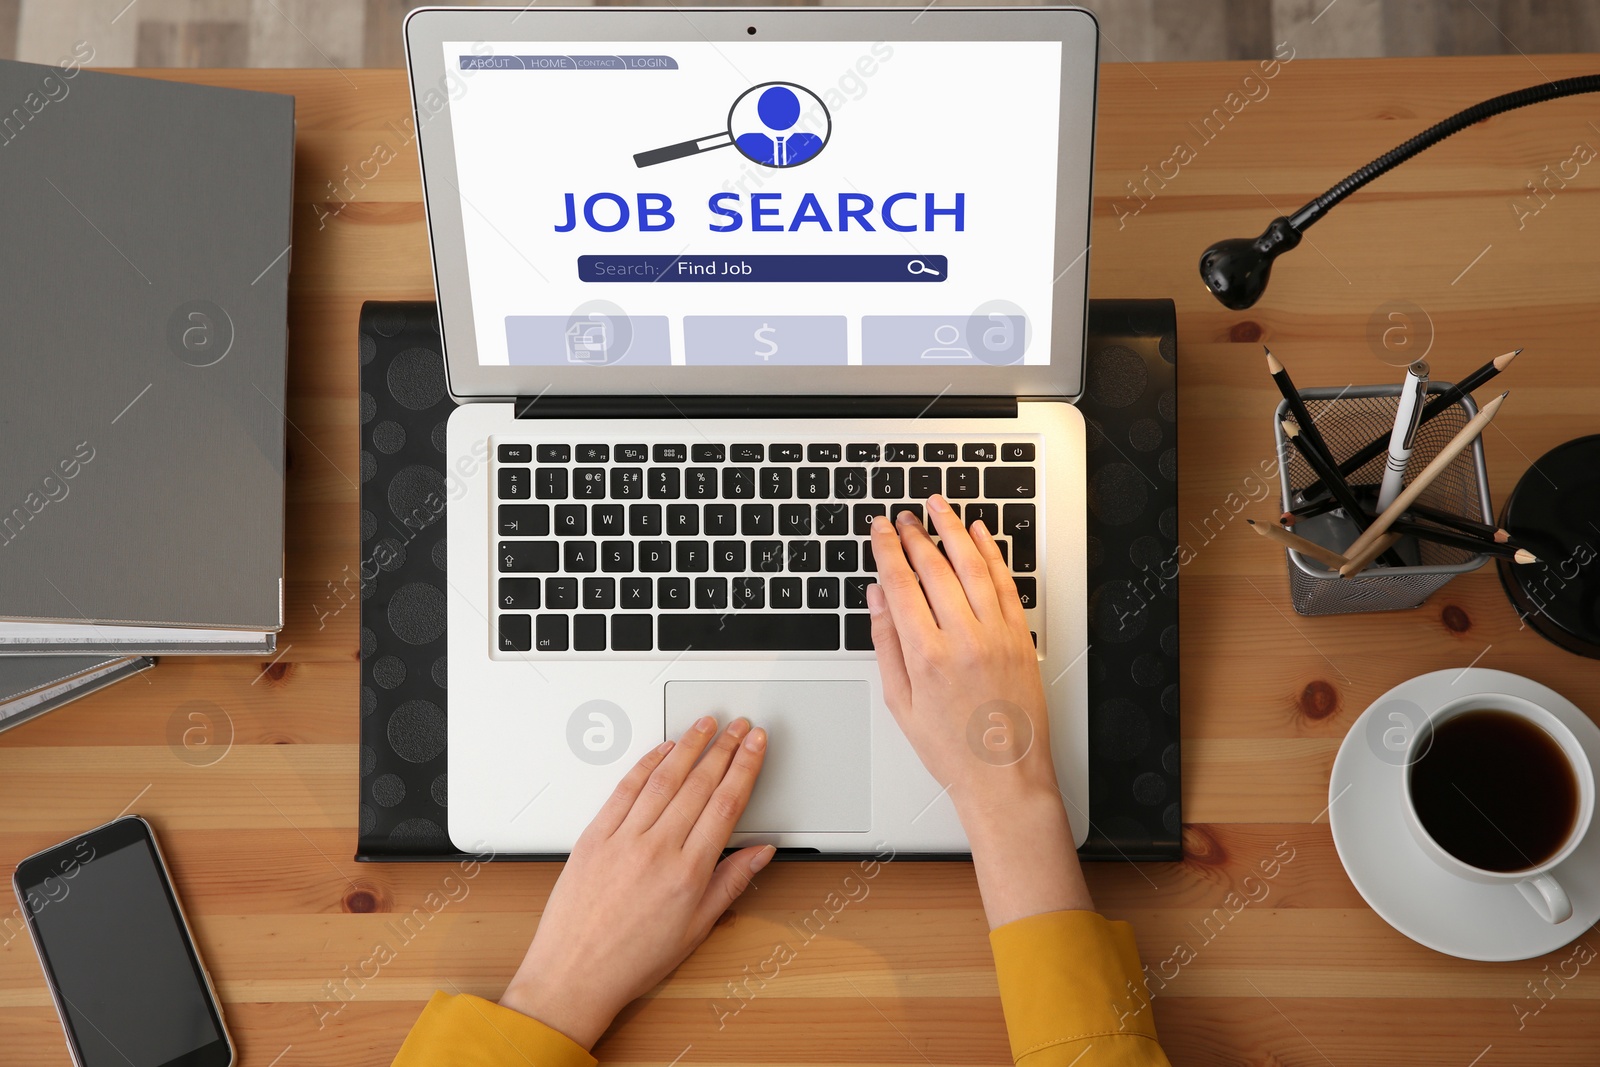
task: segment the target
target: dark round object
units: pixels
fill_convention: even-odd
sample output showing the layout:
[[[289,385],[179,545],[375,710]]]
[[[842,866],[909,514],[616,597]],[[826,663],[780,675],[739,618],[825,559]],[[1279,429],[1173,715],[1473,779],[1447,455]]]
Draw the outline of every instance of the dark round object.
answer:
[[[387,736],[392,750],[401,758],[411,763],[424,763],[444,753],[447,736],[446,717],[444,711],[430,701],[417,699],[405,702],[391,713],[387,726]]]
[[[404,820],[393,827],[389,834],[389,842],[393,845],[413,846],[420,848],[425,846],[436,848],[448,846],[449,842],[444,830],[434,821],[424,818],[417,817]]]
[[[404,350],[391,360],[386,377],[389,390],[395,400],[410,410],[421,411],[432,407],[447,395],[443,360],[440,354],[430,349],[417,347]]]
[[[1600,435],[1591,435],[1564,443],[1539,458],[1521,479],[1502,505],[1498,524],[1509,532],[1515,542],[1537,554],[1540,562],[1523,565],[1497,559],[1500,580],[1515,610],[1527,625],[1558,646],[1586,657],[1600,658],[1600,534]]]
[[[371,798],[382,807],[393,807],[405,799],[406,791],[405,784],[398,775],[387,773],[373,780],[370,786]]]
[[[444,476],[438,469],[417,464],[400,469],[390,480],[385,494],[393,516],[403,524],[409,519],[415,529],[425,526],[440,514],[445,496],[446,484]]]
[[[404,682],[407,672],[404,662],[397,657],[386,655],[376,660],[373,665],[372,672],[373,680],[382,688],[392,690]]]
[[[1132,423],[1128,429],[1128,441],[1131,446],[1141,452],[1150,452],[1161,446],[1163,435],[1162,431],[1157,421],[1147,418],[1141,418]]]
[[[1126,346],[1113,344],[1101,349],[1089,363],[1087,371],[1087,394],[1095,402],[1111,408],[1123,408],[1137,401],[1145,390],[1148,380],[1148,373],[1143,357]]]
[[[373,330],[380,335],[386,337],[392,337],[398,334],[405,326],[406,322],[404,310],[397,306],[380,304],[375,309],[371,322]]]
[[[372,435],[373,447],[382,453],[391,455],[399,451],[405,445],[406,435],[404,428],[398,423],[391,420],[385,420],[373,428]]]
[[[1160,774],[1153,772],[1145,772],[1136,777],[1132,784],[1132,792],[1135,800],[1142,805],[1153,806],[1163,803],[1167,793],[1167,782]]]
[[[446,595],[435,586],[420,582],[411,582],[397,590],[390,599],[386,615],[391,628],[400,639],[412,645],[423,645],[433,642],[444,633],[446,621]]]

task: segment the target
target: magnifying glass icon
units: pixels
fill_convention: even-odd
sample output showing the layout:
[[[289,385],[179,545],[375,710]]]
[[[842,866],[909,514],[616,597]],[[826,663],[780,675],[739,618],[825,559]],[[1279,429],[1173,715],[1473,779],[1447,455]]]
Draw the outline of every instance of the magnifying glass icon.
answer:
[[[642,168],[731,146],[753,163],[777,169],[798,166],[819,154],[831,135],[831,116],[819,96],[799,84],[775,81],[755,85],[741,93],[729,111],[727,129],[686,141],[634,154],[635,165]]]
[[[941,276],[941,272],[934,268],[927,266],[921,259],[913,259],[907,263],[907,272],[914,275],[921,274],[925,274],[935,276]]]

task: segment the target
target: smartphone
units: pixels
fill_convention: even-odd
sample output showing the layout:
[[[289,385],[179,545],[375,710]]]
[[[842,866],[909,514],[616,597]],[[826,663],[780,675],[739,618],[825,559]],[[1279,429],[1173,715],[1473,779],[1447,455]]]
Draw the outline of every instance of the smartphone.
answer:
[[[130,814],[28,858],[19,863],[12,881],[65,1031],[69,1049],[78,1067],[228,1067],[236,1060],[214,989],[199,956],[150,823]]]

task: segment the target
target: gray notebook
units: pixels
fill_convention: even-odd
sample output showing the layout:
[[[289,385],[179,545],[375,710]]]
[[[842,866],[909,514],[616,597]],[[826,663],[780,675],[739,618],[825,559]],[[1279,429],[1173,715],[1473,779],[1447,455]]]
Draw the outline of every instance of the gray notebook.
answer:
[[[146,657],[122,656],[0,656],[0,731],[4,731],[55,708],[150,667],[155,661]]]
[[[0,61],[0,442],[0,654],[272,651],[282,621],[287,303],[294,140],[293,97]]]

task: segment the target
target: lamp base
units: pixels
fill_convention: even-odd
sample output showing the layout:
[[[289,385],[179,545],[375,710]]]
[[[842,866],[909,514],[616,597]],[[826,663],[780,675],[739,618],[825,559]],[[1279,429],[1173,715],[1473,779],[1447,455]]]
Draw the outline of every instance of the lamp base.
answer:
[[[1523,622],[1551,642],[1571,652],[1600,660],[1600,435],[1592,435],[1563,443],[1537,460],[1503,503],[1498,524],[1510,533],[1514,541],[1534,552],[1541,562],[1524,565],[1497,559],[1497,567],[1504,590]]]

